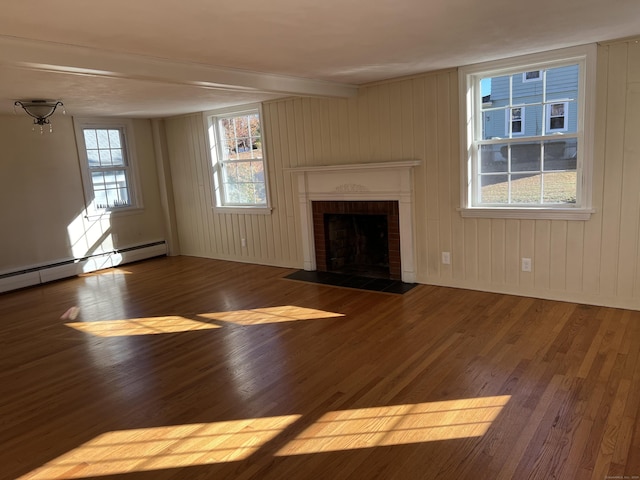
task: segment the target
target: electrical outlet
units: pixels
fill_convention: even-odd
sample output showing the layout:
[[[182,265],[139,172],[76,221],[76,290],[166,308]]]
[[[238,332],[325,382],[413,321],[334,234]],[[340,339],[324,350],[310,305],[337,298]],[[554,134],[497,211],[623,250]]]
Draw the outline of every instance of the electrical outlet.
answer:
[[[241,245],[242,247],[246,247],[247,245],[246,238],[241,238]]]
[[[532,267],[531,258],[524,258],[524,256],[521,260],[521,268],[523,272],[531,272]]]
[[[451,263],[451,259],[450,252],[442,252],[442,264],[444,264],[448,265]]]

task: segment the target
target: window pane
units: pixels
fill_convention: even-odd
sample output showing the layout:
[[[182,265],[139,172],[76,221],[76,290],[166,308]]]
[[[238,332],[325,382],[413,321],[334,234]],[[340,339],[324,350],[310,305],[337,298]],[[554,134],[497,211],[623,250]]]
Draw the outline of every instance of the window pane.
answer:
[[[109,208],[113,207],[118,204],[117,203],[118,198],[117,194],[117,190],[112,189],[108,189],[106,192],[107,196],[107,205]]]
[[[544,171],[561,170],[576,170],[577,166],[577,138],[554,141],[544,141]]]
[[[239,195],[238,186],[235,184],[228,184],[226,185],[225,186],[225,192],[226,202],[235,204],[239,203]]]
[[[97,134],[98,147],[102,149],[107,149],[110,147],[108,130],[101,129],[97,129],[99,130],[96,130]]]
[[[540,102],[542,101],[543,82],[541,80],[539,76],[537,81],[525,81],[522,73],[512,75],[512,94],[513,100],[512,104],[524,103],[523,100],[526,100],[527,103]],[[538,71],[540,76],[542,72]]]
[[[572,65],[548,69],[546,79],[546,95],[547,101],[552,100],[576,100],[578,95],[579,73],[579,65]]]
[[[98,150],[87,150],[87,156],[89,167],[97,167],[100,165],[100,161],[99,157]]]
[[[105,187],[104,176],[102,172],[92,172],[91,175],[92,179],[92,183],[94,190],[99,189],[104,189]]]
[[[508,194],[509,190],[508,185],[508,176],[506,175],[484,175],[480,177],[481,185],[481,196],[480,200],[482,203],[501,204],[508,204]]]
[[[530,105],[526,107],[524,116],[525,128],[525,136],[538,136],[543,134],[543,128],[544,124],[543,113],[544,109],[542,104],[538,104],[536,105]]]
[[[98,190],[94,191],[94,202],[95,208],[99,209],[103,209],[108,208],[107,198],[106,191],[104,190]]]
[[[231,160],[229,161],[237,160],[238,158],[236,151],[235,140],[233,140],[233,143],[227,143],[225,149],[224,148],[223,158],[226,160]]]
[[[238,116],[233,118],[233,122],[235,130],[235,137],[249,137],[249,131],[248,120],[247,116]]]
[[[255,204],[254,187],[254,183],[242,183],[237,186],[238,190],[238,203],[243,204]]]
[[[536,204],[540,203],[541,197],[541,174],[535,175],[512,175],[511,180],[511,202],[516,204],[520,203],[525,204]]]
[[[229,163],[225,163],[223,168],[224,174],[224,183],[238,183],[237,164],[232,162],[231,162]]]
[[[118,130],[110,130],[108,131],[110,146],[112,148],[121,148],[120,131]]]
[[[251,182],[252,180],[251,166],[251,162],[241,162],[237,164],[237,178],[238,182]]]
[[[508,136],[507,126],[508,127],[507,121],[508,109],[503,109],[487,111],[483,113],[483,123],[482,125],[483,139],[504,138]]]
[[[260,125],[259,118],[257,113],[251,115],[249,115],[250,129],[250,134],[252,137],[259,138],[261,137]]]
[[[119,186],[126,187],[127,185],[126,172],[123,170],[117,170],[115,173],[115,178],[116,182]]]
[[[128,188],[122,188],[119,190],[120,202],[120,206],[129,206],[131,205],[131,201],[130,201]]]
[[[482,145],[480,148],[480,173],[501,172],[506,172],[507,168],[508,148],[507,144],[496,144],[492,145]]]
[[[112,149],[111,152],[111,157],[113,165],[124,165],[123,151],[121,149],[117,148],[118,149]]]
[[[107,150],[101,149],[99,150],[98,150],[100,162],[101,166],[110,166],[111,164],[111,154],[110,150]]]
[[[522,144],[513,144],[511,147],[511,171],[515,172],[532,171],[539,171],[541,168],[540,160],[541,154],[540,143],[524,143]]]
[[[264,174],[264,165],[262,161],[255,161],[251,163],[252,177],[252,181],[257,182],[264,183],[265,179]]]
[[[544,189],[543,202],[549,204],[572,204],[576,202],[577,180],[577,175],[575,171],[572,172],[556,172],[544,174]]]
[[[250,138],[246,137],[238,137],[235,142],[236,147],[235,148],[235,153],[237,154],[236,159],[248,159],[252,158],[252,148]]]
[[[87,149],[97,149],[98,145],[96,135],[96,131],[93,129],[84,129],[83,131],[84,135],[85,143]]]
[[[550,107],[550,113],[551,117],[565,116],[565,107],[564,103],[559,103],[557,104],[551,104]]]
[[[266,189],[264,183],[257,183],[259,184],[255,184],[255,203],[257,204],[266,205]]]
[[[566,128],[565,124],[565,120],[564,116],[559,116],[561,117],[551,117],[550,120],[550,130],[563,130]]]

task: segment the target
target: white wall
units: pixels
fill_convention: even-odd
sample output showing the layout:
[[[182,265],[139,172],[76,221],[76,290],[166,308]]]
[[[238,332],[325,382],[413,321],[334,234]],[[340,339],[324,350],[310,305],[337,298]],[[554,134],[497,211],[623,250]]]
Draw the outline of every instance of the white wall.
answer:
[[[2,230],[0,237],[0,274],[65,260],[114,248],[124,248],[164,239],[164,229],[156,169],[151,124],[149,120],[135,120],[134,124],[138,164],[145,209],[140,213],[122,216],[112,216],[110,220],[101,222],[89,222],[83,217],[84,201],[78,156],[71,117],[56,113],[52,120],[54,132],[40,135],[31,131],[31,120],[25,115],[0,115],[0,219]]]
[[[590,221],[578,221],[462,219],[459,213],[460,166],[458,146],[458,89],[456,70],[436,72],[362,87],[358,96],[349,100],[301,98],[269,102],[264,105],[264,126],[274,213],[270,216],[214,213],[204,131],[200,114],[166,120],[168,148],[173,176],[180,243],[183,254],[302,268],[299,216],[297,211],[295,185],[286,167],[415,159],[423,160],[416,173],[417,278],[418,282],[640,309],[640,45],[633,40],[605,44],[598,48],[597,125],[594,176],[594,214]],[[520,272],[520,257],[533,258],[533,272]],[[452,265],[440,264],[441,251],[452,252]],[[240,238],[248,239],[248,248],[242,248]]]

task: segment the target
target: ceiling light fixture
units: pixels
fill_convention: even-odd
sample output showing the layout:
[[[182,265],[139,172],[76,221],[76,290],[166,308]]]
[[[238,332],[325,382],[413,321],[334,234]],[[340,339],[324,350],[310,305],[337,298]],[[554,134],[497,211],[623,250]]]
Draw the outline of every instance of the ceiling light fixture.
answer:
[[[66,114],[62,101],[38,100],[23,101],[19,100],[14,102],[14,111],[17,106],[19,106],[30,116],[34,119],[32,129],[34,132],[37,124],[40,128],[40,134],[43,133],[45,124],[49,126],[49,132],[51,133],[53,129],[49,119],[58,107],[63,107],[63,114]]]

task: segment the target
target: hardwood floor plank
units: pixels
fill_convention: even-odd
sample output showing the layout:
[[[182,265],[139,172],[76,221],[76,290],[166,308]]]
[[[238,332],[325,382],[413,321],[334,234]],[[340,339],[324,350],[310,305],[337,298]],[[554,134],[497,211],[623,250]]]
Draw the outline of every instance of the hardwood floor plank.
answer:
[[[0,295],[0,479],[190,480],[195,479],[375,479],[580,478],[601,480],[607,475],[640,475],[640,312],[422,285],[401,296],[284,280],[293,270],[189,257],[155,259]],[[80,309],[77,318],[68,318],[72,307]]]

